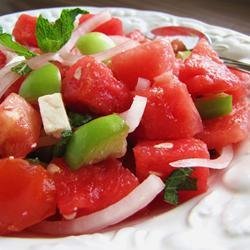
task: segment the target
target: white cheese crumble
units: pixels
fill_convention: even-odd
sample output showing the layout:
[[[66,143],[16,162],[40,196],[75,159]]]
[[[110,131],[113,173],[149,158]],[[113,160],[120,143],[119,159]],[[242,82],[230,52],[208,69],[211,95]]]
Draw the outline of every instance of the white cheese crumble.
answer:
[[[59,93],[54,93],[56,94],[46,95],[38,98],[38,100],[40,111],[41,116],[44,128],[46,134],[51,135],[57,138],[61,137],[61,132],[65,131],[66,130],[71,130],[71,128],[67,115],[62,98],[61,94]]]

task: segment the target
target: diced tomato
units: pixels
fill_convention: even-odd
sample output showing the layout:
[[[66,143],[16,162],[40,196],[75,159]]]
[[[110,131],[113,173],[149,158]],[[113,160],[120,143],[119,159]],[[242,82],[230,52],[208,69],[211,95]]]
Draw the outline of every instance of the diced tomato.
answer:
[[[123,28],[122,21],[118,18],[112,17],[111,20],[108,21],[96,28],[94,31],[99,32],[101,32],[107,35],[123,35]],[[80,24],[84,22],[90,18],[94,16],[94,14],[85,14],[84,16],[83,14],[79,21]]]
[[[158,175],[164,180],[176,169],[169,165],[170,162],[182,159],[191,158],[209,158],[209,153],[206,144],[200,140],[192,138],[189,139],[183,139],[171,141],[145,141],[140,143],[134,148],[134,152],[136,164],[136,173],[139,179],[142,180],[146,178],[151,172]],[[191,177],[197,178],[197,190],[193,191],[180,191],[180,200],[183,201],[206,191],[207,189],[207,181],[209,174],[209,169],[205,168],[201,168],[193,168],[193,172]]]
[[[171,46],[168,42],[161,40],[154,41],[142,44],[132,49],[128,50],[113,57],[111,61],[111,68],[114,74],[118,79],[127,84],[130,89],[134,91],[136,84],[139,77],[145,78],[152,81],[154,77],[160,75],[166,71],[172,70],[174,65],[175,57],[173,50]]]
[[[97,114],[110,114],[115,112],[119,113],[128,109],[132,101],[132,96],[130,92],[124,84],[116,79],[113,75],[112,72],[105,64],[97,62],[93,57],[84,57],[75,63],[66,73],[62,86],[62,92],[66,105],[72,109],[79,111],[84,111],[88,110]]]
[[[250,122],[249,113],[249,106],[248,102],[243,100],[243,101],[236,103],[233,107],[233,111],[228,115],[220,117],[213,119],[205,120],[203,121],[204,129],[201,133],[196,136],[207,143],[208,147],[212,149],[214,148],[219,149],[224,146],[234,143],[236,143],[246,138],[249,132],[249,120]]]
[[[141,43],[148,41],[149,41],[145,36],[139,29],[136,29],[132,31],[127,34],[126,33],[126,37],[127,37],[133,40],[137,41]]]
[[[5,65],[7,61],[6,55],[1,51],[0,52],[0,69],[5,66]]]
[[[12,92],[0,105],[0,122],[1,126],[0,135],[0,156],[3,157],[13,156],[16,157],[25,157],[35,147],[39,137],[41,128],[41,121],[39,113],[28,103],[24,99],[18,95]]]
[[[239,92],[242,93],[242,86],[239,81],[238,77],[229,70],[223,63],[219,58],[215,51],[211,47],[205,39],[201,39],[190,55],[185,61],[185,66],[181,68],[179,76],[180,80],[184,82],[187,86],[189,91],[193,96],[204,95],[215,93],[224,92],[232,94],[237,98],[239,94]]]
[[[136,134],[139,138],[148,139],[174,139],[189,138],[202,131],[202,122],[199,114],[186,88],[185,84],[179,82],[177,78],[171,75],[158,82],[153,84],[152,88],[138,92],[139,95],[147,96],[147,104],[139,127],[136,132]]]
[[[137,178],[117,160],[113,159],[109,159],[100,163],[83,167],[75,171],[71,171],[61,159],[58,159],[53,162],[62,170],[54,175],[57,191],[57,202],[61,214],[68,215],[77,212],[82,215],[91,213],[104,208],[120,200],[135,188],[138,184]]]
[[[9,95],[12,93],[18,93],[22,83],[24,81],[25,77],[21,77],[17,80],[8,88],[0,99],[0,103]]]
[[[15,38],[16,41],[24,45],[34,47],[38,47],[36,36],[36,27],[37,17],[35,17],[25,14],[21,14],[18,19],[15,25],[12,33]]]
[[[53,179],[48,174],[46,170],[41,165],[30,165],[27,161],[20,159],[1,159],[0,162],[0,234],[3,234],[20,231],[32,225],[37,223],[54,214],[56,209],[55,194],[55,187]]]

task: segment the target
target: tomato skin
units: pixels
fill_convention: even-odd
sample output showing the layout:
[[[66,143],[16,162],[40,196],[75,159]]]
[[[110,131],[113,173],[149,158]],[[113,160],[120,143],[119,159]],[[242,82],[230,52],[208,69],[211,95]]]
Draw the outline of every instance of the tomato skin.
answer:
[[[18,19],[15,25],[12,33],[15,38],[15,40],[23,45],[28,46],[34,47],[38,47],[38,45],[36,37],[36,27],[37,17],[35,17],[25,14],[21,14]]]
[[[132,31],[127,34],[126,33],[126,37],[130,38],[131,39],[137,41],[141,43],[149,41],[145,36],[139,29],[136,29]]]
[[[204,129],[203,131],[195,136],[207,143],[209,149],[214,149],[212,148],[219,149],[227,145],[239,142],[245,139],[249,135],[250,119],[249,104],[245,99],[233,105],[233,111],[228,115],[216,118],[203,121]]]
[[[41,121],[39,113],[28,103],[21,97],[15,93],[11,93],[0,105],[0,122],[1,126],[0,135],[0,153],[1,157],[5,157],[12,156],[21,158],[26,156],[33,148],[37,142],[40,135],[41,125]]]
[[[184,139],[165,141],[143,141],[137,144],[133,149],[135,157],[136,165],[136,174],[141,181],[145,179],[150,173],[154,173],[160,176],[164,180],[176,169],[169,165],[170,162],[182,159],[191,158],[209,158],[209,153],[206,144],[200,140],[192,138],[188,139]],[[180,202],[182,202],[191,198],[207,190],[207,181],[209,174],[209,169],[196,167],[193,170],[191,177],[197,178],[197,190],[193,191],[179,191]],[[174,145],[169,148],[164,146],[164,142],[165,143]],[[163,145],[161,148],[160,145]]]
[[[94,31],[99,32],[101,32],[107,35],[123,35],[123,28],[122,21],[118,18],[112,17],[111,20],[108,21],[104,23],[95,29]],[[82,15],[79,21],[80,24],[84,22],[90,18],[94,16],[94,14],[84,14],[86,15]]]
[[[171,71],[174,65],[175,57],[173,50],[171,46],[168,42],[161,40],[156,40],[150,42],[144,43],[136,47],[118,54],[111,59],[111,68],[116,78],[127,84],[127,85],[130,90],[134,90],[139,77],[145,78],[153,82],[153,78],[167,71]]]
[[[30,165],[27,161],[20,159],[0,159],[0,234],[2,235],[8,233],[20,231],[41,221],[46,218],[54,214],[56,209],[55,194],[55,187],[53,179],[49,175],[47,171],[41,165]]]
[[[161,82],[154,83],[152,87],[149,89],[138,92],[138,94],[147,97],[147,104],[140,124],[136,131],[136,137],[143,139],[158,140],[189,138],[202,131],[202,122],[199,114],[186,88],[185,84],[181,83],[175,76],[169,76],[169,79],[166,78]]]
[[[121,162],[115,159],[108,159],[97,164],[85,166],[75,171],[71,171],[64,161],[61,159],[56,159],[52,162],[60,167],[60,172],[54,174],[54,178],[57,190],[57,203],[61,214],[67,215],[77,211],[78,215],[82,215],[91,213],[104,208],[118,201],[125,196],[139,184],[138,179],[127,169],[122,166]]]
[[[84,57],[75,63],[66,73],[62,86],[62,93],[66,106],[74,110],[82,112],[89,111],[95,114],[102,114],[102,115],[122,112],[128,109],[132,102],[132,95],[125,85],[114,77],[111,70],[104,64],[97,62],[93,57]]]

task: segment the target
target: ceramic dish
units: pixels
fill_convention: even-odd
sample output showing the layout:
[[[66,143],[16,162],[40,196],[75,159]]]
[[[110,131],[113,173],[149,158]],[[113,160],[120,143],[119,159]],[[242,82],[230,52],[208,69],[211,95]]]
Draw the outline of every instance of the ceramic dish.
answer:
[[[250,241],[250,218],[249,214],[250,208],[250,188],[248,182],[250,183],[250,171],[245,168],[250,160],[250,144],[248,140],[238,148],[235,158],[231,166],[230,172],[235,172],[236,164],[238,168],[236,172],[244,171],[245,180],[240,177],[242,181],[246,183],[244,187],[233,187],[227,188],[228,184],[227,180],[233,177],[237,179],[235,173],[228,174],[220,173],[215,178],[210,180],[211,187],[208,193],[202,196],[196,198],[170,211],[138,220],[131,220],[96,234],[58,238],[40,238],[30,237],[26,235],[17,237],[0,237],[0,249],[7,250],[45,250],[49,249],[60,250],[78,250],[82,249],[95,250],[104,249],[113,250],[131,249],[180,250],[228,250],[249,249]],[[126,32],[138,27],[143,32],[147,33],[151,29],[158,26],[171,25],[183,25],[196,28],[207,34],[211,37],[213,43],[213,47],[219,52],[221,56],[250,61],[250,40],[249,36],[227,29],[210,25],[191,19],[178,17],[161,12],[143,11],[121,8],[108,8],[112,15],[120,17],[124,23]],[[58,16],[62,8],[53,8],[30,11],[26,12],[32,15],[42,14],[47,17],[52,19]],[[6,31],[10,31],[20,12],[0,17],[0,22]],[[97,12],[101,10],[100,8],[86,7],[90,12]]]

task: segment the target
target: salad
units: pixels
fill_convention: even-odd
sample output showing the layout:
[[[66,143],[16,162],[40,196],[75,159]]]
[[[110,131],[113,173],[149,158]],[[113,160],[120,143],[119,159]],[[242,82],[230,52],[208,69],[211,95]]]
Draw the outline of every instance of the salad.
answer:
[[[4,235],[25,230],[54,235],[73,235],[97,232],[104,228],[119,222],[144,209],[149,210],[152,204],[164,207],[172,207],[207,191],[210,169],[223,169],[229,165],[233,157],[233,145],[245,139],[249,133],[249,106],[247,98],[250,78],[248,74],[226,67],[213,50],[205,38],[201,38],[193,50],[189,52],[181,41],[170,42],[166,37],[156,38],[151,40],[138,30],[124,33],[121,20],[105,12],[91,14],[84,10],[77,8],[63,10],[59,18],[53,23],[42,16],[37,17],[21,14],[18,19],[11,35],[1,30],[0,39],[0,99],[0,120],[2,127],[0,134],[0,233]]]

